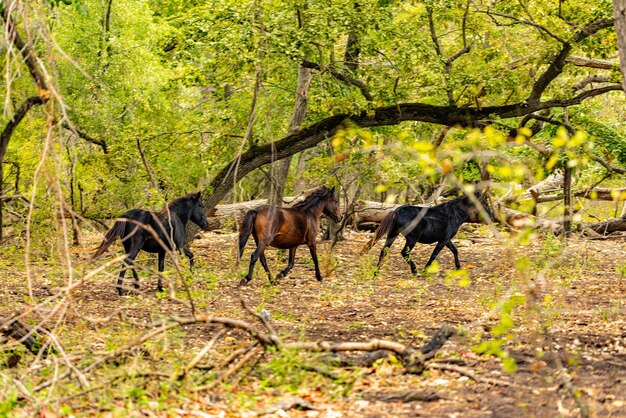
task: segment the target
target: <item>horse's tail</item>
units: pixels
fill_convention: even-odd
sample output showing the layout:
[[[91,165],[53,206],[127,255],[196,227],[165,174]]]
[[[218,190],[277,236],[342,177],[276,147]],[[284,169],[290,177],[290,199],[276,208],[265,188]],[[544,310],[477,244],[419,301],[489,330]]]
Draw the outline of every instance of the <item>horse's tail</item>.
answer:
[[[387,214],[376,230],[374,235],[366,244],[362,249],[361,254],[363,254],[370,250],[375,243],[388,233],[391,228],[396,222],[397,215],[395,210],[388,214]]]
[[[247,212],[244,216],[241,226],[239,234],[239,241],[237,257],[237,263],[239,263],[243,254],[245,247],[251,233],[252,233],[254,226],[254,222],[257,214],[256,210],[252,209]]]
[[[125,231],[126,222],[122,221],[116,221],[112,228],[107,231],[104,239],[92,257],[93,260],[101,256],[116,239],[118,236],[121,237],[124,235]]]

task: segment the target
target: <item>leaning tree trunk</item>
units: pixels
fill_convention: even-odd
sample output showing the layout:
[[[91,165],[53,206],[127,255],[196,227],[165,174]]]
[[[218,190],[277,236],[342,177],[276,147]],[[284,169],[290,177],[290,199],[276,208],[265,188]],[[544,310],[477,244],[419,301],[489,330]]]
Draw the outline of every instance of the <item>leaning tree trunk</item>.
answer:
[[[292,134],[300,129],[306,116],[308,100],[308,93],[311,82],[313,78],[313,73],[311,69],[299,66],[298,73],[295,102],[292,117],[289,128],[288,134]],[[273,165],[271,180],[271,191],[269,197],[269,205],[281,206],[283,202],[283,198],[285,191],[286,181],[288,177],[292,158],[292,156],[288,156]]]
[[[22,59],[24,63],[27,67],[38,89],[38,95],[27,98],[15,112],[11,119],[4,128],[0,134],[0,242],[2,239],[3,232],[2,227],[2,218],[3,202],[2,195],[3,175],[2,166],[9,142],[15,129],[33,106],[45,104],[49,99],[51,94],[43,74],[38,65],[39,58],[31,44],[25,44],[17,30],[16,23],[10,14],[9,7],[0,7],[2,12],[1,19],[4,24],[4,31],[7,37],[9,43],[8,48],[14,48],[21,53]]]

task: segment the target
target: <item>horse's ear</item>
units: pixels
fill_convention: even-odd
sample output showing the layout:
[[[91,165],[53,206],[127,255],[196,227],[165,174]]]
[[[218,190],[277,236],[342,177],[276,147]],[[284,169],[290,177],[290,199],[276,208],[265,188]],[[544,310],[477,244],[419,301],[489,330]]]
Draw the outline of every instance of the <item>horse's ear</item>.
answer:
[[[335,186],[334,186],[330,189],[330,193],[333,194],[334,194],[335,190]]]
[[[198,191],[193,197],[195,198],[193,199],[200,200],[201,196],[201,191]]]

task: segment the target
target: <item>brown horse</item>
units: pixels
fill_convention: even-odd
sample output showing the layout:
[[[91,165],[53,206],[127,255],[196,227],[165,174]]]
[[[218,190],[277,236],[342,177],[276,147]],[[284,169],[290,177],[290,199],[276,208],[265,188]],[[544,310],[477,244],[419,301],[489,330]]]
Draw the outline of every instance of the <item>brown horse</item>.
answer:
[[[276,281],[286,276],[294,265],[296,249],[299,245],[306,244],[309,248],[314,263],[316,277],[319,282],[323,280],[319,269],[316,248],[316,239],[319,219],[322,212],[336,222],[341,222],[341,216],[338,207],[338,202],[334,195],[334,187],[330,189],[323,186],[304,200],[289,208],[269,206],[264,206],[248,211],[244,216],[239,235],[239,260],[242,255],[250,234],[252,234],[257,246],[251,257],[248,274],[240,281],[239,286],[246,285],[251,281],[255,263],[259,258],[272,284],[272,277],[264,253],[265,248],[269,245],[281,249],[289,249],[289,259],[287,267],[277,275]]]

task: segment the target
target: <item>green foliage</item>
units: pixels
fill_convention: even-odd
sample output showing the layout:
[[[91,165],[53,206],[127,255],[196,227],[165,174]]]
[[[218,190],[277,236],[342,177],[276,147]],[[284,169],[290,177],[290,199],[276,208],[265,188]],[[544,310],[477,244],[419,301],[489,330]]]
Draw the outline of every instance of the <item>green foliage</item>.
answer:
[[[2,390],[3,394],[0,398],[0,417],[6,417],[11,416],[11,412],[14,410],[18,403],[18,392],[15,390],[9,390],[6,387],[6,391]]]
[[[534,0],[522,6],[514,1],[497,2],[491,10],[504,16],[490,16],[458,0],[419,2],[378,1],[355,4],[351,1],[282,3],[265,1],[127,0],[111,2],[111,11],[95,0],[50,0],[54,8],[43,13],[57,48],[44,48],[45,37],[37,44],[64,103],[64,111],[79,131],[107,143],[108,153],[60,128],[52,136],[60,144],[58,162],[52,170],[60,175],[65,197],[73,190],[72,209],[92,217],[115,216],[131,207],[157,208],[170,199],[206,185],[209,179],[242,149],[284,137],[289,125],[298,70],[303,58],[320,65],[309,90],[306,126],[330,115],[367,113],[373,107],[413,101],[447,105],[451,95],[458,107],[482,107],[523,100],[546,59],[562,45],[537,27],[509,22],[532,15],[532,20],[562,39],[570,39],[582,24],[611,15],[611,3],[605,0],[589,5],[576,1],[557,6]],[[485,150],[502,152],[506,159],[489,158],[487,167],[496,183],[495,190],[545,175],[545,161],[531,147],[509,145],[502,133],[517,125],[518,120],[495,121],[499,130],[472,131],[452,129],[437,150],[431,145],[440,134],[439,128],[421,122],[382,128],[358,128],[349,124],[336,133],[332,146],[313,154],[302,174],[315,182],[359,184],[363,198],[385,197],[390,201],[409,201],[428,194],[451,174],[462,183],[478,182],[485,159],[463,154]],[[590,100],[569,113],[570,123],[589,134],[590,145],[577,150],[561,150],[558,161],[573,161],[570,152],[575,152],[580,171],[599,171],[584,155],[591,152],[623,167],[626,160],[622,105],[609,108]],[[22,166],[18,192],[30,192],[46,129],[42,112],[38,108],[17,129],[6,157]],[[580,55],[601,58],[613,55],[617,45],[613,31],[605,31],[582,42]],[[17,75],[6,88],[16,97],[2,97],[5,104],[32,95],[32,82],[18,61],[10,61],[6,70]],[[588,74],[586,69],[568,65],[544,97],[563,98],[572,83]],[[266,175],[255,171],[235,191],[239,198],[257,197],[265,187]],[[349,70],[343,60],[349,33],[358,34],[359,67]],[[367,101],[355,86],[330,75],[330,68],[362,82],[375,99]],[[251,143],[241,144],[254,95],[255,117]],[[549,148],[557,130],[548,126],[540,136]],[[471,48],[448,67],[444,62],[467,46]],[[429,28],[429,12],[439,41],[435,46]],[[260,70],[260,90],[254,94],[255,71]],[[553,111],[554,120],[564,120],[563,112]]]
[[[516,326],[512,316],[513,310],[526,302],[525,296],[518,294],[514,294],[509,297],[499,304],[498,309],[500,315],[498,324],[490,328],[490,332],[494,338],[483,341],[471,348],[476,353],[486,355],[492,355],[500,358],[502,362],[503,370],[509,373],[515,373],[517,366],[515,360],[509,356],[509,353],[502,347],[514,336],[513,332]]]

